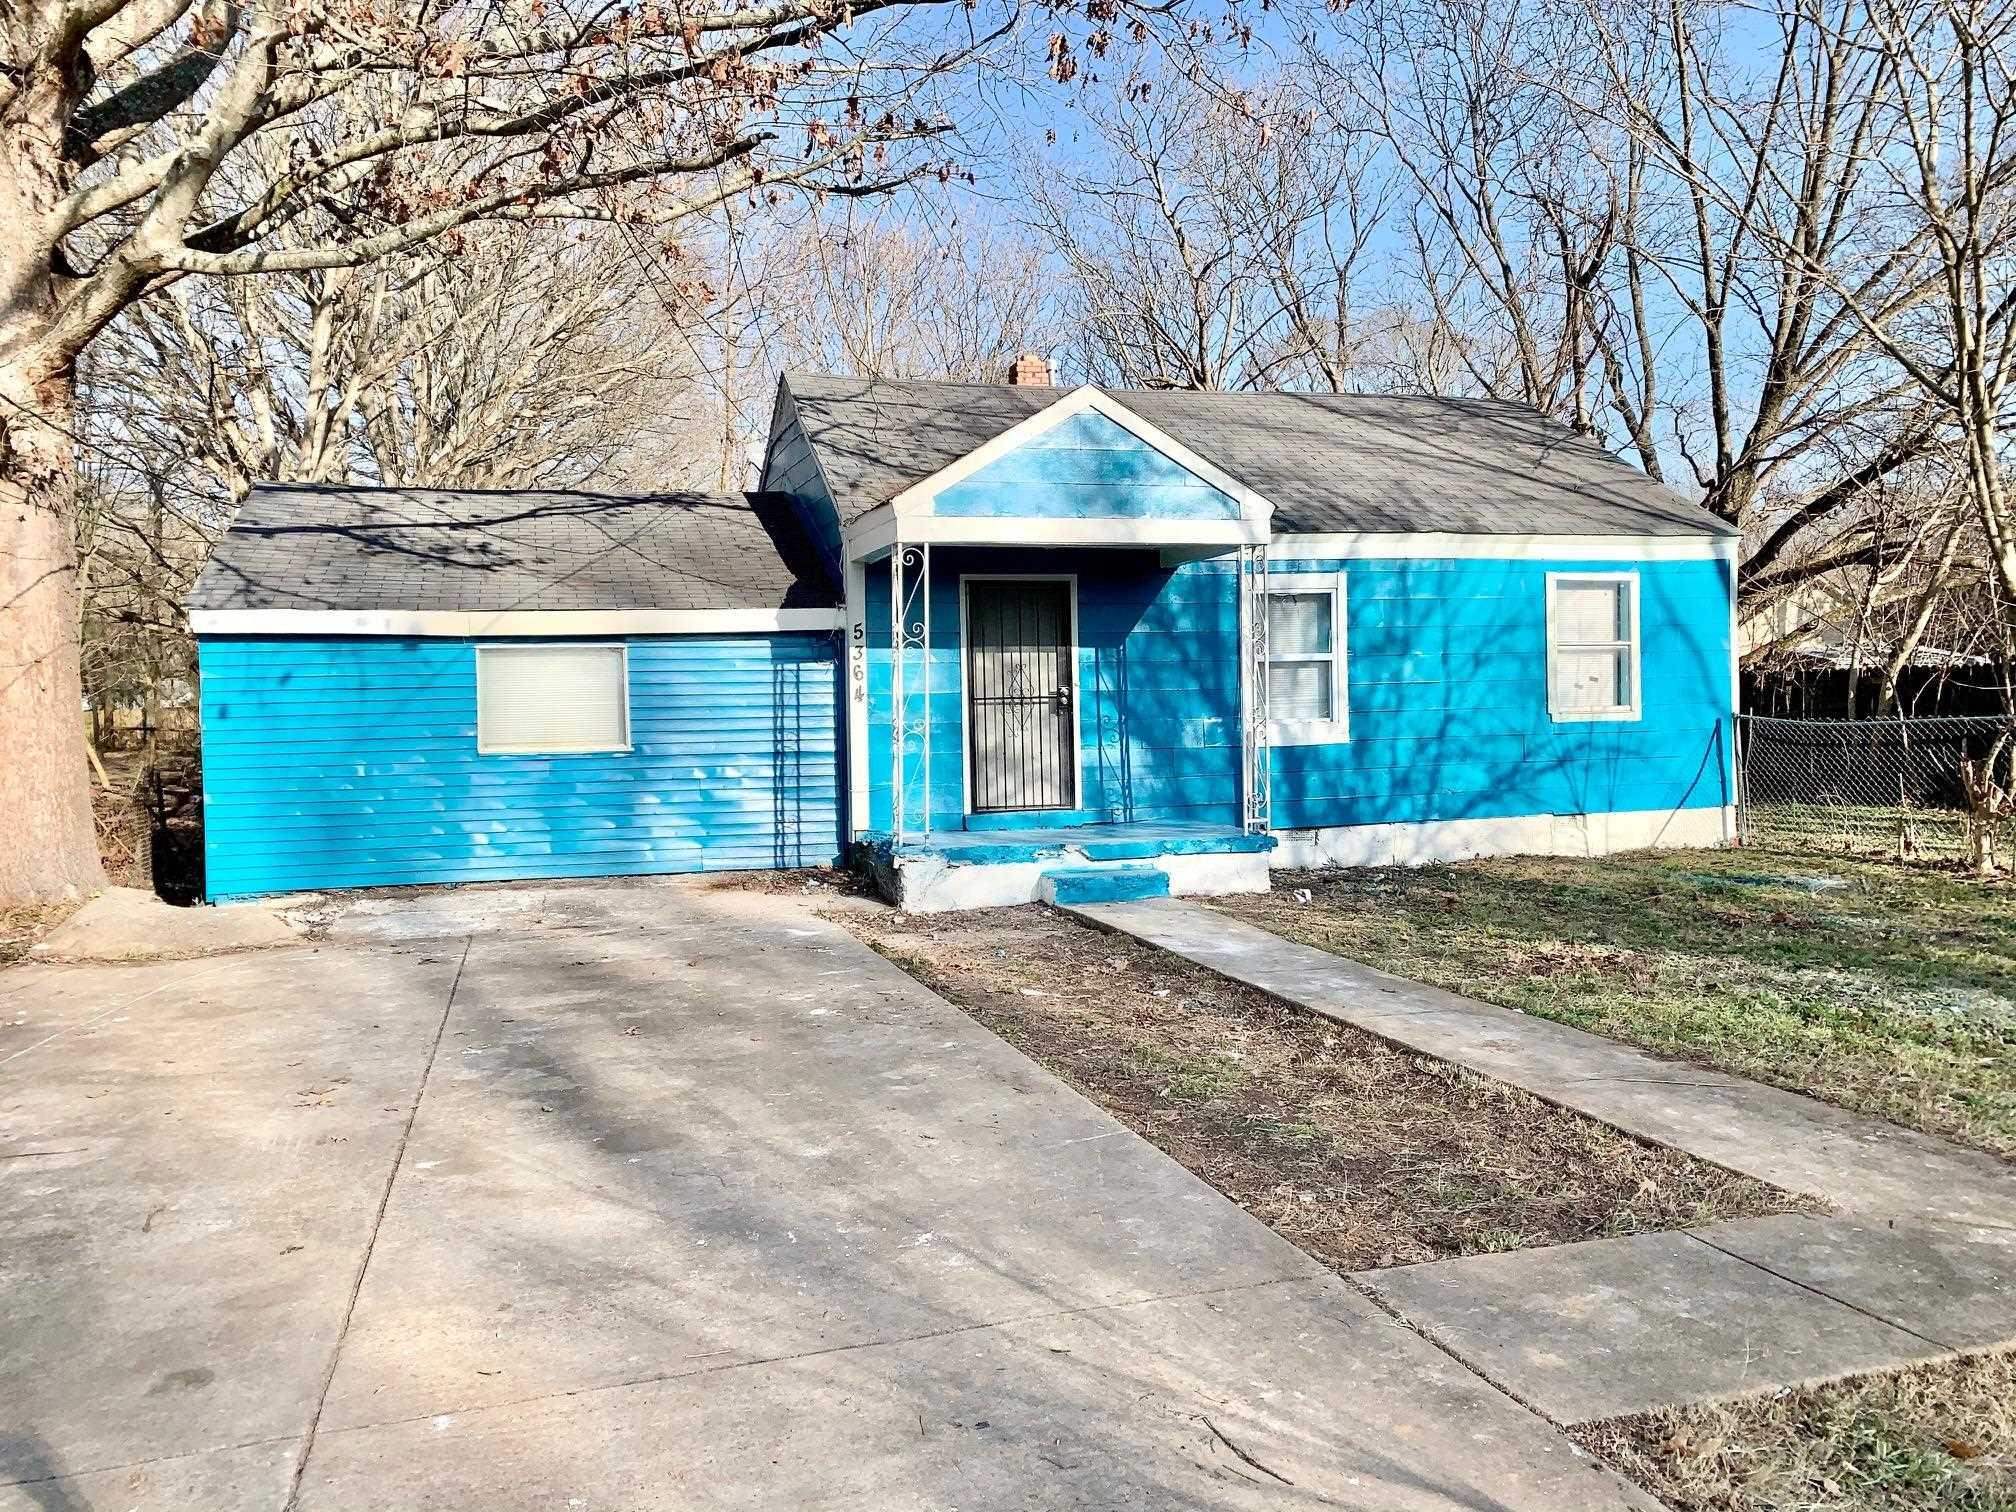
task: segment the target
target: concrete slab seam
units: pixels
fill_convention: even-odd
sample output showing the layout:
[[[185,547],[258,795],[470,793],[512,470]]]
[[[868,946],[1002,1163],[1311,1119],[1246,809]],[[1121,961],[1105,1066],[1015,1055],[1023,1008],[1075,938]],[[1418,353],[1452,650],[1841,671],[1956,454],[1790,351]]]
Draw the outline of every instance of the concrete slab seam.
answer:
[[[1349,1273],[1340,1277],[1387,1316],[1524,1410],[1558,1430],[1574,1425],[1559,1421],[1508,1384],[1498,1379],[1447,1342],[1410,1318],[1359,1273]],[[1588,1457],[1580,1445],[1569,1439],[1577,1456]]]
[[[1699,1233],[1687,1229],[1679,1232],[1713,1250],[1827,1301],[1930,1345],[1942,1355],[1953,1355],[1960,1352],[1959,1347],[1924,1334],[1901,1323],[1831,1293],[1819,1286],[1784,1273],[1753,1258],[1725,1248]]]
[[[193,977],[175,979],[134,995],[77,1024],[66,1025],[43,1039],[0,1058],[0,1065],[6,1065],[65,1036],[90,1028],[106,1018],[123,1011],[150,997],[174,988],[185,988],[229,968],[234,962],[224,962],[212,971],[200,973]]]
[[[323,1413],[382,1226],[447,1027],[475,937],[466,937],[464,949],[449,991],[376,1208],[342,1316],[291,1477],[285,1512],[295,1512]]]
[[[86,1476],[114,1474],[216,1455],[235,1453],[294,1441],[299,1435],[281,1434],[240,1442],[211,1445],[112,1464],[84,1466],[66,1469],[50,1475],[0,1481],[0,1488],[29,1487],[79,1479]]]
[[[639,1388],[736,1371],[911,1344],[1034,1323],[1256,1291],[1270,1287],[1348,1278],[1321,1271],[1229,1286],[1173,1292],[1115,1302],[1044,1311],[885,1338],[859,1341],[781,1354],[659,1372],[633,1378],[481,1403],[470,1407],[446,1406],[406,1416],[351,1424],[331,1430],[332,1438],[438,1419],[443,1413],[473,1415],[535,1406],[539,1403]]]

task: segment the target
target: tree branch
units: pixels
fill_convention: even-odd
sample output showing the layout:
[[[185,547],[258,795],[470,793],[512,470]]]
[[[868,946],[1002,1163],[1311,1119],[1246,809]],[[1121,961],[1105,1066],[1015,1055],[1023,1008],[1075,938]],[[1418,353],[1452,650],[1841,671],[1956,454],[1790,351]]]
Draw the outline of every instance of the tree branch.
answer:
[[[213,74],[240,31],[243,10],[235,0],[223,0],[222,4],[207,5],[196,15],[191,40],[165,63],[77,114],[66,133],[66,149],[73,160],[85,165],[98,161],[109,147],[109,139],[117,139],[156,123],[191,100]],[[214,42],[208,40],[213,29],[218,34]]]

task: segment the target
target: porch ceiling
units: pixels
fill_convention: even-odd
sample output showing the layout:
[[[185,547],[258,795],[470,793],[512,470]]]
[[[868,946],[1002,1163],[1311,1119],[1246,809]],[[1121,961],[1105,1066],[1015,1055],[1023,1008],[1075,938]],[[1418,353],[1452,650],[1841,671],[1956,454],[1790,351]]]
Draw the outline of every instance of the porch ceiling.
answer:
[[[1263,517],[1216,520],[1112,517],[1040,518],[985,516],[899,516],[886,504],[864,516],[845,531],[845,555],[849,563],[872,562],[886,557],[900,538],[904,545],[1042,546],[1113,548],[1188,548],[1218,553],[1269,542],[1269,525]]]

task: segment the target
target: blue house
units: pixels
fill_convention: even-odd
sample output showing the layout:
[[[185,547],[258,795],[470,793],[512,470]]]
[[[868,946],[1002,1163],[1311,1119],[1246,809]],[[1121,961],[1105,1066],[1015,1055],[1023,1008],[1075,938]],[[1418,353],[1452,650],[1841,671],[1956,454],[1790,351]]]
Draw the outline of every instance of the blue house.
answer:
[[[789,376],[779,385],[759,491],[731,497],[258,488],[191,595],[202,673],[209,895],[215,898],[338,886],[823,864],[851,854],[912,910],[981,906],[1057,896],[1265,890],[1271,867],[1719,844],[1733,837],[1734,531],[1588,441],[1511,404],[1404,397],[1115,391]]]

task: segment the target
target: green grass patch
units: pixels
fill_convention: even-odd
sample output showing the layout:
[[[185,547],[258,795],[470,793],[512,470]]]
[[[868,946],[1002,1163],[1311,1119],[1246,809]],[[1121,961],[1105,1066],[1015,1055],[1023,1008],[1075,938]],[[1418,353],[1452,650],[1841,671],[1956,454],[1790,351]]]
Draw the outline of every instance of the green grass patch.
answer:
[[[1272,895],[1222,900],[1226,909],[1295,939],[1390,971],[1633,1043],[1802,1091],[2011,1156],[2016,1147],[2016,886],[1878,860],[1748,849],[1739,851],[1640,853],[1596,859],[1512,858],[1427,867],[1277,874]]]

